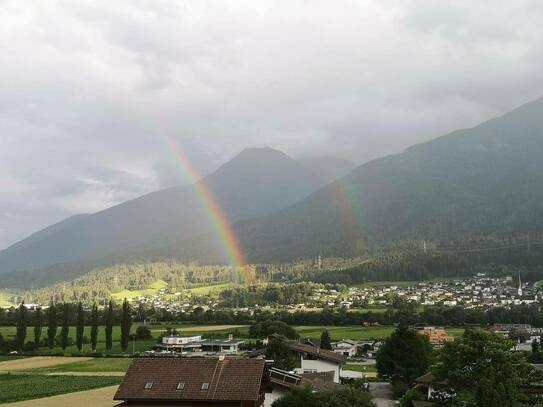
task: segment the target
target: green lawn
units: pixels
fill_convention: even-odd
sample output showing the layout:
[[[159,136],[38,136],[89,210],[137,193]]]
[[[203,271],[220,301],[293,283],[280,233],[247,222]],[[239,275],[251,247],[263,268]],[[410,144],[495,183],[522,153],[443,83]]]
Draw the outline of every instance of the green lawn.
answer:
[[[125,372],[131,364],[132,360],[131,358],[95,358],[95,359],[83,362],[78,362],[56,366],[55,367],[35,369],[32,370],[33,373],[46,373],[69,372]]]
[[[297,326],[294,327],[301,336],[311,338],[320,338],[321,333],[326,329],[330,334],[333,340],[349,339],[356,340],[363,340],[385,338],[389,336],[394,331],[395,327],[372,327],[350,326]]]
[[[106,376],[102,377],[78,376],[57,376],[35,375],[16,375],[4,374],[0,376],[0,404],[5,403],[45,397],[60,394],[93,389],[118,384],[122,381],[122,377],[112,377]]]
[[[377,372],[376,366],[374,365],[368,365],[348,364],[348,363],[344,365],[342,369],[344,370],[348,370],[367,373],[370,372]]]

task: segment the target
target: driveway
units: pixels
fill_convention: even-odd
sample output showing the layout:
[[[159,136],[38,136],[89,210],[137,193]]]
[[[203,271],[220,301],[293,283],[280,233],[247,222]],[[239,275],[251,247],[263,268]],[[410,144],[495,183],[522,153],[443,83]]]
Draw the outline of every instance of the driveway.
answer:
[[[370,389],[374,398],[373,400],[378,407],[397,407],[396,401],[392,397],[392,392],[390,384],[386,382],[370,382]]]

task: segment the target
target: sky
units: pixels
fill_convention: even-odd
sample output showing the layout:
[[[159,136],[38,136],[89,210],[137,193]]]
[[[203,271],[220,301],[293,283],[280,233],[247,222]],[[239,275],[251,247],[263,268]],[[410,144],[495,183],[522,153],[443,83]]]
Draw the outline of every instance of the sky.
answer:
[[[536,0],[498,1],[446,0],[238,1],[106,0],[102,1],[0,0],[0,250],[41,228],[75,214],[94,212],[158,189],[190,182],[178,163],[172,143],[183,149],[203,175],[213,170],[246,147],[272,146],[294,157],[338,156],[359,164],[460,128],[470,127],[543,95],[543,2]]]

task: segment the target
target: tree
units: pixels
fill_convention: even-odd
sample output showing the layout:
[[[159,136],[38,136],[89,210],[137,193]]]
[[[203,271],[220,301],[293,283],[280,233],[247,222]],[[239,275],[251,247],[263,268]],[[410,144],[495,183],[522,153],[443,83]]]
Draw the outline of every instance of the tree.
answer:
[[[531,346],[532,348],[532,353],[529,358],[529,362],[531,363],[540,364],[543,360],[543,356],[541,352],[540,346],[540,342],[538,340],[534,339]]]
[[[63,350],[65,350],[68,345],[69,325],[69,305],[68,303],[64,303],[62,307],[62,314],[60,338],[60,344]]]
[[[123,352],[127,352],[128,344],[132,322],[131,311],[130,306],[127,300],[125,299],[122,306],[121,321],[120,325],[121,333],[121,338],[120,340],[121,344],[121,348]]]
[[[252,325],[249,329],[249,333],[251,337],[258,338],[262,338],[274,334],[282,335],[289,339],[297,339],[299,336],[295,329],[286,324],[285,322],[272,320],[266,320]]]
[[[376,357],[376,366],[380,376],[388,377],[393,381],[399,381],[409,385],[418,377],[427,372],[433,360],[433,351],[427,337],[423,335],[419,335],[412,329],[401,326],[386,340],[379,350]]]
[[[27,310],[25,306],[23,300],[18,308],[17,315],[16,329],[15,344],[18,351],[22,351],[24,346],[27,333]]]
[[[135,337],[136,340],[148,340],[153,338],[151,332],[149,328],[145,326],[138,326],[136,330]]]
[[[466,330],[462,337],[445,344],[439,355],[438,362],[432,370],[437,383],[445,383],[449,394],[455,394],[447,399],[447,403],[455,405],[474,405],[480,407],[511,407],[518,406],[520,401],[526,401],[526,396],[522,390],[522,386],[541,379],[533,367],[527,363],[522,354],[511,352],[512,341],[491,332],[480,330]]]
[[[332,348],[330,335],[328,331],[326,330],[324,330],[321,335],[320,340],[320,347],[323,349],[327,350],[331,350]]]
[[[306,407],[375,407],[370,393],[356,385],[347,385],[338,390],[317,392],[312,391],[309,387],[297,388],[292,388],[287,394],[273,402],[272,407],[297,407],[301,406]]]
[[[37,308],[35,312],[34,338],[35,350],[38,350],[40,346],[41,334],[42,333],[43,317],[41,308]]]
[[[77,308],[76,334],[76,345],[79,352],[81,352],[83,344],[84,329],[85,323],[84,312],[83,307],[81,302],[79,302]]]
[[[105,326],[105,342],[106,350],[109,351],[112,349],[112,344],[113,322],[113,302],[114,301],[110,300],[104,317],[105,321],[104,320]]]
[[[97,343],[98,331],[99,318],[98,317],[98,309],[96,304],[93,304],[92,310],[91,313],[91,334],[90,332],[91,338],[90,337],[91,348],[92,352],[96,352]]]
[[[298,407],[302,406],[307,407],[314,407],[321,406],[318,393],[313,392],[309,387],[305,387],[303,388],[292,388],[287,394],[273,402],[272,407]]]
[[[47,341],[49,349],[53,349],[55,342],[55,338],[57,330],[58,323],[57,322],[57,315],[55,303],[51,302],[47,314],[48,323],[47,336]]]
[[[292,353],[289,348],[287,339],[283,337],[279,336],[275,336],[270,339],[268,344],[266,348],[266,358],[274,361],[274,367],[285,370],[290,370],[294,368],[296,364],[296,359]]]

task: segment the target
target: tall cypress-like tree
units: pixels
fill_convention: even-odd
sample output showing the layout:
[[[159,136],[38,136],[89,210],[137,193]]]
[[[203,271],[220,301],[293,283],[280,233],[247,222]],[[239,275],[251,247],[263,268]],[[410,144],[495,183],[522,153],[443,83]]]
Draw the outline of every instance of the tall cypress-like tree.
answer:
[[[43,316],[41,308],[37,308],[35,312],[34,338],[35,350],[38,350],[40,346],[41,335],[42,331],[43,320]]]
[[[105,334],[106,346],[106,350],[109,351],[112,349],[112,344],[113,322],[113,301],[111,300],[110,299],[107,310],[105,312],[105,318],[104,316],[105,322]]]
[[[57,311],[54,302],[51,302],[48,311],[47,316],[48,322],[47,337],[47,341],[49,349],[53,348],[55,344],[55,338],[57,330],[58,325],[57,316]]]
[[[331,338],[329,332],[326,330],[324,330],[321,335],[320,340],[320,347],[323,349],[327,350],[331,350],[332,349],[331,342]]]
[[[69,305],[68,303],[64,303],[62,309],[62,319],[61,334],[60,332],[61,338],[61,346],[64,351],[68,345],[69,325]]]
[[[24,307],[24,300],[20,305],[17,312],[16,332],[15,343],[18,351],[21,351],[23,349],[27,333],[27,310],[25,306]]]
[[[93,304],[91,315],[91,331],[90,335],[91,337],[90,339],[92,352],[96,352],[97,343],[98,329],[99,320],[98,315],[98,309],[96,305],[97,304]]]
[[[120,322],[121,334],[121,348],[123,352],[126,352],[128,345],[131,326],[132,322],[131,311],[130,306],[127,300],[125,299],[122,306],[121,323]]]
[[[83,339],[85,322],[84,313],[83,307],[81,302],[79,302],[77,307],[77,311],[76,334],[76,345],[79,352],[81,352],[83,344]]]

